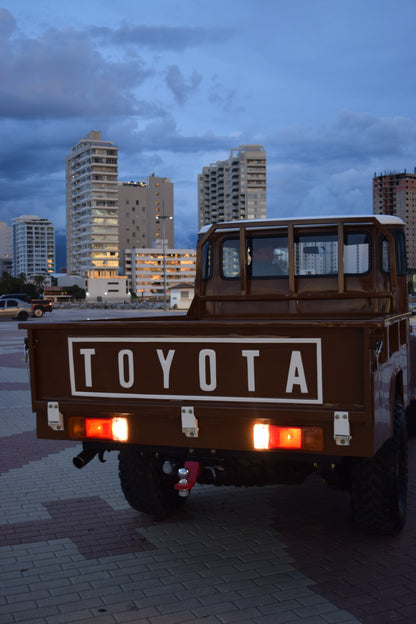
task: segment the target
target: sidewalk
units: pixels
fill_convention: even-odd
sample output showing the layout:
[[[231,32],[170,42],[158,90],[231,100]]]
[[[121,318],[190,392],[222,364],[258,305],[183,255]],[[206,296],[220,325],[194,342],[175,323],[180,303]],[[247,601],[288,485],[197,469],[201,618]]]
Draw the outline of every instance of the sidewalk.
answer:
[[[350,522],[348,495],[327,489],[318,480],[310,479],[305,485],[290,487],[236,488],[197,486],[180,512],[172,520],[156,523],[131,509],[125,501],[118,482],[117,453],[107,454],[104,465],[95,460],[80,472],[73,467],[72,458],[80,449],[76,444],[37,440],[34,434],[34,416],[31,412],[28,380],[22,347],[24,335],[13,321],[0,324],[0,525],[0,624],[83,624],[95,621],[99,624],[125,623],[168,624],[196,623],[213,624],[279,624],[289,622],[308,624],[382,624],[386,622],[413,624],[416,620],[416,589],[415,486],[416,482],[415,443],[411,442],[410,507],[408,523],[399,538],[368,538],[353,531]]]

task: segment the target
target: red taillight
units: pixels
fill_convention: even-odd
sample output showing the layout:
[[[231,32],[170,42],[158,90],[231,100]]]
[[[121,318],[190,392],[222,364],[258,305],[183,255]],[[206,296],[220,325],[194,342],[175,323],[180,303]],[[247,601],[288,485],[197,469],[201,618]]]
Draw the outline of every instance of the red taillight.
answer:
[[[254,448],[258,450],[265,449],[309,450],[318,451],[323,451],[323,430],[320,428],[298,427],[288,427],[263,424],[256,424],[253,428]]]
[[[128,441],[128,422],[126,418],[120,417],[115,417],[111,418],[70,418],[69,423],[70,437],[80,439],[84,438],[110,440],[124,442]]]
[[[85,421],[85,433],[87,438],[112,439],[111,426],[111,419],[94,419],[96,418],[88,419],[88,417]]]
[[[272,425],[270,432],[270,448],[299,449],[301,449],[302,445],[302,429],[298,428],[290,427],[273,427]]]

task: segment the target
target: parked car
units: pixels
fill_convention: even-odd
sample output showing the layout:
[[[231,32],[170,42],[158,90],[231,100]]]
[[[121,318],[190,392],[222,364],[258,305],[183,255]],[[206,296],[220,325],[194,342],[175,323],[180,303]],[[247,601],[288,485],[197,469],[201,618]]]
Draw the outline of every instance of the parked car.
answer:
[[[13,318],[17,319],[22,321],[33,315],[33,310],[31,304],[17,299],[11,298],[0,299],[0,319]]]
[[[52,300],[44,299],[32,299],[28,294],[24,293],[14,293],[8,294],[1,295],[0,299],[11,298],[17,299],[31,304],[32,308],[32,315],[41,318],[46,311],[51,312],[53,308],[53,304]]]

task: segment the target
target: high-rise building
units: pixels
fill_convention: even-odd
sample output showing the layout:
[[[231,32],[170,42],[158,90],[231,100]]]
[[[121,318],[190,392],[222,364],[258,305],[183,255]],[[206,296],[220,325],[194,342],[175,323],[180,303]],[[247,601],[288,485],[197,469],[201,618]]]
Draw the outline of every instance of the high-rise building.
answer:
[[[72,148],[66,159],[66,216],[67,238],[67,272],[91,278],[110,278],[118,275],[119,263],[118,213],[118,148],[111,142],[102,140],[100,131],[92,131]]]
[[[123,267],[125,266],[124,259],[125,250],[133,248],[152,248],[161,243],[163,236],[165,240],[165,248],[174,249],[174,226],[173,222],[174,210],[174,201],[173,184],[169,178],[158,177],[153,174],[146,181],[136,182],[122,182],[118,184],[119,196],[119,238],[120,260]]]
[[[378,175],[375,174],[373,180],[373,214],[379,214],[394,215],[400,217],[405,223],[405,227],[407,247],[407,261],[409,272],[416,272],[416,167],[413,174],[408,173],[388,172]]]
[[[266,153],[263,146],[257,145],[245,145],[231,151],[230,159],[224,161],[220,161],[203,168],[202,173],[198,175],[198,215],[199,227],[213,223],[244,219],[262,219],[267,217],[266,176]]]
[[[135,248],[126,250],[126,273],[130,278],[132,292],[138,297],[166,297],[169,290],[183,283],[194,284],[196,272],[196,251],[191,249],[178,249],[164,248],[159,245],[154,248]]]
[[[17,276],[23,273],[29,278],[40,275],[46,275],[55,271],[55,229],[53,223],[47,219],[36,216],[28,215],[23,215],[12,220],[13,244],[13,276]]]
[[[5,223],[7,222],[0,221],[0,258],[4,258],[11,257],[13,248],[12,241],[12,228]]]

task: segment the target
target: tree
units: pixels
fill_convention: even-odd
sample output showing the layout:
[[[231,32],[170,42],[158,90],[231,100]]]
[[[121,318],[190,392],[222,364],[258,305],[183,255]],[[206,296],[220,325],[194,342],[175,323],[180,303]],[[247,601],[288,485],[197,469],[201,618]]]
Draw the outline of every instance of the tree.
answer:
[[[14,277],[8,272],[3,272],[2,277],[0,280],[0,290],[1,294],[18,293],[22,293],[27,292],[25,287],[29,285],[26,282],[26,278],[25,274],[21,273],[18,277]],[[26,294],[30,294],[29,292]]]
[[[84,300],[86,295],[86,291],[82,288],[76,285],[72,285],[74,286],[66,287],[65,289],[67,293],[71,295],[71,299],[74,300]]]
[[[45,280],[46,279],[44,275],[37,275],[33,277],[33,282],[36,288],[39,293],[43,293]]]

